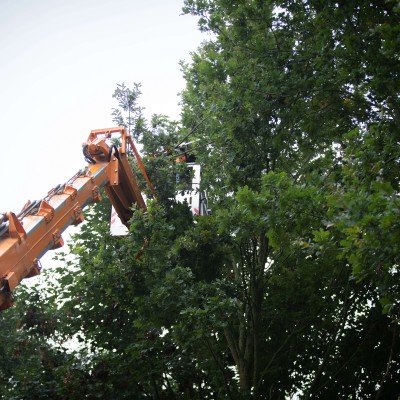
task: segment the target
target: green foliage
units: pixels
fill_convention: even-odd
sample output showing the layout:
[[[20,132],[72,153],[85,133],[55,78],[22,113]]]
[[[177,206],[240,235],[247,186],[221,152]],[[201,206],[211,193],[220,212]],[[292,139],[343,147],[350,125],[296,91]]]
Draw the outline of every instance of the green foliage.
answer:
[[[397,163],[399,159],[398,146],[394,144],[393,137],[383,135],[380,127],[372,126],[369,131],[358,130],[351,132],[346,138],[346,147],[343,153],[342,163],[337,172],[341,179],[341,184],[337,184],[336,189],[329,193],[326,200],[329,231],[323,239],[319,238],[316,242],[338,246],[338,258],[346,260],[351,265],[354,278],[360,281],[371,281],[378,287],[384,300],[385,312],[392,311],[396,314],[399,301],[398,274],[399,250],[398,246],[399,234],[399,211]],[[337,175],[332,178],[337,181]]]
[[[201,141],[214,143],[213,149],[204,151],[206,178],[211,183],[216,177],[224,188],[228,184],[233,191],[237,185],[258,188],[260,172],[267,170],[283,170],[288,172],[301,168],[305,163],[331,146],[332,142],[341,142],[342,135],[361,124],[379,122],[395,127],[398,120],[398,41],[393,39],[399,22],[399,13],[393,10],[395,3],[382,1],[371,7],[370,2],[322,3],[318,1],[297,2],[289,1],[238,1],[229,2],[221,1],[185,1],[185,11],[199,16],[200,28],[212,33],[216,36],[195,53],[191,64],[182,66],[188,84],[183,94],[183,122],[188,126],[195,126],[201,121],[197,130]],[[224,164],[216,171],[220,159],[227,160],[233,168],[224,168]],[[386,45],[394,49],[390,54],[385,51]],[[383,39],[382,25],[388,36]]]
[[[397,400],[400,391],[399,296],[399,109],[399,8],[396,1],[351,1],[185,0],[184,12],[198,16],[200,29],[211,35],[182,67],[187,84],[182,94],[183,115],[179,124],[157,114],[147,123],[138,104],[140,85],[118,85],[115,95],[120,107],[113,112],[115,123],[128,125],[141,146],[147,170],[158,197],[149,201],[147,212],[135,211],[127,237],[112,237],[108,232],[108,201],[95,205],[70,247],[72,256],[64,256],[65,265],[57,270],[58,282],[50,285],[47,295],[23,308],[12,309],[4,320],[5,333],[0,342],[3,398],[22,398],[253,399],[307,399],[368,398]],[[175,163],[180,143],[195,139],[197,161],[202,165],[202,189],[207,190],[213,214],[205,217],[192,216],[186,204],[175,203],[176,175],[184,173],[185,163]],[[77,342],[66,353],[64,345]],[[21,290],[21,299],[29,295]]]
[[[142,113],[143,109],[138,104],[138,99],[141,95],[140,84],[134,82],[132,90],[123,83],[121,84],[117,84],[117,88],[114,92],[113,97],[117,99],[119,108],[113,108],[112,111],[113,122],[115,122],[117,126],[125,126],[132,135],[135,138],[139,136],[142,127],[144,123],[144,119]]]
[[[397,348],[398,286],[398,223],[397,219],[399,114],[399,43],[396,37],[400,20],[398,9],[394,1],[363,2],[277,1],[204,1],[186,0],[184,11],[199,16],[199,28],[213,35],[194,55],[191,63],[182,66],[187,83],[183,96],[183,122],[204,147],[199,149],[198,157],[203,165],[203,185],[209,191],[218,231],[231,252],[232,264],[221,275],[237,283],[241,309],[236,324],[224,334],[239,373],[240,391],[247,396],[281,398],[298,390],[306,398],[371,397],[378,386],[376,397],[396,398],[398,381],[389,379],[398,366],[393,357]],[[375,366],[356,352],[348,359],[344,347],[355,338],[353,328],[366,335],[359,347],[371,354],[377,349],[363,347],[367,342],[387,344],[386,360]],[[372,319],[393,333],[385,339],[371,338],[369,329]],[[367,317],[384,311],[393,319]],[[347,368],[351,368],[352,379],[343,378]],[[263,354],[263,360],[258,359],[254,354]]]

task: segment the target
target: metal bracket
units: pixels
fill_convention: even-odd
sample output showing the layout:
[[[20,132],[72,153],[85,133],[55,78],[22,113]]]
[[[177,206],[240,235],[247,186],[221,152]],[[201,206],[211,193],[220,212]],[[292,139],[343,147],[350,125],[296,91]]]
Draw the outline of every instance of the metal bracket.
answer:
[[[102,198],[100,191],[100,188],[98,186],[94,186],[92,190],[92,198],[93,198],[92,202],[95,203],[99,202],[103,199]]]
[[[37,215],[41,216],[45,218],[46,223],[48,223],[53,219],[54,215],[54,208],[48,203],[44,200],[42,200],[39,209],[37,213]]]
[[[57,229],[52,233],[53,243],[52,249],[56,249],[62,247],[64,244],[64,242],[62,238],[61,231],[58,229]]]
[[[77,194],[77,189],[72,186],[68,185],[65,188],[63,193],[69,195],[72,201],[76,198]]]
[[[72,224],[76,226],[77,225],[84,221],[84,216],[82,210],[83,209],[79,206],[78,206],[74,208],[73,212],[73,216],[74,220],[73,220]]]
[[[11,212],[10,212],[6,214],[9,222],[9,236],[12,238],[18,239],[20,243],[22,239],[26,239],[26,233],[21,223],[15,214]]]

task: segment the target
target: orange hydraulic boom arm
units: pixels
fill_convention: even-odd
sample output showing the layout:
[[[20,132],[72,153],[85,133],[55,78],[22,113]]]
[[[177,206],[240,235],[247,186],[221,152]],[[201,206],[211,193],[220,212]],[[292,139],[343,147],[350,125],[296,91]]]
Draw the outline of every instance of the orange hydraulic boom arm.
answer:
[[[128,147],[132,150],[136,157],[139,166],[153,194],[154,190],[149,180],[139,155],[130,136],[123,126],[114,128],[91,131],[88,140],[82,145],[85,158],[89,163],[87,168],[79,172],[66,183],[51,190],[43,200],[27,204],[17,216],[11,212],[0,214],[0,311],[12,306],[12,292],[22,279],[34,276],[40,273],[39,259],[49,250],[58,248],[63,245],[62,233],[68,226],[80,224],[84,219],[82,211],[84,207],[90,203],[101,201],[100,189],[104,187],[106,193],[110,199],[122,222],[127,226],[132,215],[132,205],[136,204],[139,209],[147,209],[128,161]],[[107,143],[114,133],[119,133],[121,145],[120,149]]]

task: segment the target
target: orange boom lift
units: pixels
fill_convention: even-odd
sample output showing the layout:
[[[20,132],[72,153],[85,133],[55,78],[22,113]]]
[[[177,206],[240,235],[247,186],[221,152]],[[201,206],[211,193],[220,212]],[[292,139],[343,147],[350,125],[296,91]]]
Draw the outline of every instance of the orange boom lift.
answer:
[[[80,171],[66,183],[53,188],[43,200],[27,203],[18,215],[11,212],[0,214],[0,311],[13,305],[12,292],[22,279],[40,274],[40,259],[49,249],[57,249],[63,245],[62,233],[68,226],[80,224],[84,219],[82,210],[87,205],[101,200],[100,190],[104,187],[106,194],[110,199],[122,222],[127,226],[132,215],[132,205],[144,210],[146,206],[128,160],[129,148],[133,153],[153,195],[154,191],[146,173],[140,156],[130,136],[124,127],[111,128],[91,131],[88,139],[83,145],[83,152],[88,165],[85,169]],[[120,139],[121,147],[110,145],[108,139],[112,138],[113,134],[118,134]]]

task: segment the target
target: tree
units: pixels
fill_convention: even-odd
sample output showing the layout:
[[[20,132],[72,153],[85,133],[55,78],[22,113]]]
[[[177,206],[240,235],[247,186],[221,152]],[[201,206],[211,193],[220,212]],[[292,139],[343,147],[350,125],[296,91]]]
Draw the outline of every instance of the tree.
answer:
[[[111,237],[104,214],[107,203],[95,206],[80,234],[76,235],[71,247],[74,256],[59,272],[62,285],[53,288],[44,312],[58,316],[56,337],[77,339],[85,345],[61,363],[53,380],[61,398],[77,398],[77,386],[86,397],[173,399],[179,398],[280,399],[297,398],[310,399],[362,398],[397,399],[400,387],[398,254],[399,130],[399,7],[395,1],[347,1],[185,0],[185,12],[199,16],[200,29],[212,35],[192,56],[192,63],[182,66],[187,85],[182,95],[183,114],[181,124],[169,121],[165,116],[154,116],[150,122],[144,121],[138,105],[139,85],[131,89],[119,84],[116,94],[122,112],[113,112],[119,123],[129,125],[123,112],[127,112],[131,130],[143,147],[144,161],[158,198],[149,201],[147,212],[135,211],[128,237]],[[192,216],[186,204],[175,202],[176,177],[186,166],[174,162],[180,142],[194,140],[195,153],[203,169],[202,188],[208,192],[212,216]],[[22,384],[14,388],[25,394]]]
[[[396,315],[398,270],[396,246],[383,246],[385,240],[395,241],[397,173],[393,171],[399,130],[398,97],[399,74],[398,43],[394,38],[398,32],[399,12],[396,2],[358,2],[278,1],[187,1],[185,11],[199,16],[200,29],[216,35],[194,54],[192,64],[183,66],[187,87],[183,94],[183,123],[196,128],[193,134],[204,147],[198,151],[205,170],[204,183],[211,196],[220,234],[229,238],[233,258],[222,273],[237,283],[238,317],[225,337],[239,374],[241,391],[245,396],[280,398],[297,388],[304,396],[325,398],[330,389],[336,399],[339,388],[340,397],[372,395],[375,384],[381,387],[376,396],[398,397],[389,378],[398,366],[393,359],[399,342],[395,320],[383,318],[378,321],[393,339],[375,339],[375,343],[387,343],[385,360],[379,365],[357,368],[342,348],[353,333],[348,327],[362,322],[364,335],[370,338],[370,314],[380,310],[379,300]],[[361,372],[351,381],[334,381],[350,365]],[[362,383],[364,370],[376,369],[371,384]],[[273,325],[282,314],[287,324]],[[274,317],[267,312],[276,303]],[[369,310],[364,304],[368,301],[375,305]],[[378,172],[367,177],[374,165]],[[363,153],[354,148],[362,143]],[[378,258],[370,266],[370,257]],[[380,220],[384,212],[386,224]],[[354,196],[362,193],[362,200]]]

